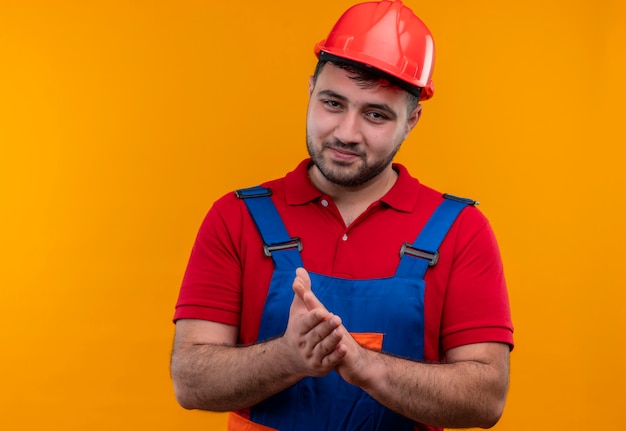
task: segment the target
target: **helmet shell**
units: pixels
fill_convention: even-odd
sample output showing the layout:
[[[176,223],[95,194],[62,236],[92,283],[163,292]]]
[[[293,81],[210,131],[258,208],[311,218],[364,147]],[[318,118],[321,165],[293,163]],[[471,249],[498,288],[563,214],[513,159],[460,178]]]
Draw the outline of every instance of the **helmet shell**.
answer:
[[[318,58],[321,51],[335,56],[373,67],[412,86],[421,88],[420,99],[425,100],[432,97],[434,90],[432,78],[435,51],[433,38],[429,29],[413,12],[400,1],[383,0],[379,2],[368,2],[357,4],[346,10],[334,26],[327,38],[315,45],[315,53]]]

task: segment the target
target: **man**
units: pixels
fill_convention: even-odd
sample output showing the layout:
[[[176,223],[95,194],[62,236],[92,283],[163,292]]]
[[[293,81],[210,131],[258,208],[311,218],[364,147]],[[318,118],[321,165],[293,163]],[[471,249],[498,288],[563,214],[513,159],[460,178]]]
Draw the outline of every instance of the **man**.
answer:
[[[501,416],[507,392],[509,353],[513,342],[508,300],[499,252],[490,226],[470,200],[442,195],[417,182],[402,165],[392,163],[395,154],[420,117],[421,103],[433,95],[431,78],[434,54],[432,36],[423,23],[400,0],[356,4],[342,15],[327,39],[315,46],[319,62],[311,82],[307,116],[307,145],[310,157],[285,177],[224,196],[213,205],[201,227],[189,261],[176,309],[176,332],[171,368],[177,400],[185,408],[230,412],[229,430],[433,430],[445,427],[491,427]]]

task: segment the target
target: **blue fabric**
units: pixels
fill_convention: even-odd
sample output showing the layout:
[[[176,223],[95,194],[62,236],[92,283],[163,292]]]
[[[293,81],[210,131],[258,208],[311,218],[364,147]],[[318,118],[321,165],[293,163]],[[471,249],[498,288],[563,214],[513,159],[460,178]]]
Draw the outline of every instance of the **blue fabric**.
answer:
[[[313,292],[330,311],[340,316],[346,328],[353,333],[384,333],[382,351],[414,360],[424,360],[424,278],[429,262],[425,259],[403,254],[397,272],[393,277],[367,280],[351,280],[310,273]],[[413,422],[379,404],[361,389],[347,383],[334,371],[321,378],[307,378],[251,408],[251,420],[280,431],[363,430],[413,430]],[[260,325],[258,341],[263,341],[283,334],[287,325],[290,305],[294,295],[292,288],[296,268],[303,265],[301,259],[291,257],[296,249],[272,251],[275,267]],[[466,203],[444,199],[413,244],[416,249],[436,253],[447,232]],[[266,244],[289,242],[290,238],[269,196],[241,198],[245,198],[246,204]]]
[[[291,242],[291,238],[288,233],[277,210],[268,194],[272,192],[268,189],[258,186],[247,189],[242,189],[237,191],[237,195],[243,199],[260,233],[265,245],[269,246]],[[293,268],[302,267],[303,265],[299,252],[295,247],[277,252],[272,252],[271,256],[276,268]]]
[[[451,199],[445,199],[436,209],[412,245],[416,249],[424,251],[432,254],[436,254],[448,231],[460,213],[468,204],[467,202]],[[404,255],[401,260],[396,273],[397,276],[406,277],[416,277],[424,278],[429,262],[424,259],[414,258]]]

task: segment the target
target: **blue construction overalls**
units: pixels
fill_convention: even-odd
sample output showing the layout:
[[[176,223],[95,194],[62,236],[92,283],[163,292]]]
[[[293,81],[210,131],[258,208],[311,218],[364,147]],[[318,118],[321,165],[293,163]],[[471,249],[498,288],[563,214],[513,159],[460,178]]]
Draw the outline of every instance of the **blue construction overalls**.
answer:
[[[414,360],[424,360],[424,278],[427,268],[436,264],[439,246],[462,209],[473,201],[444,194],[445,199],[435,211],[413,244],[406,243],[400,251],[401,259],[394,277],[366,280],[351,280],[310,273],[313,291],[328,310],[341,317],[343,324],[353,334],[382,334],[382,351]],[[251,408],[250,419],[254,422],[280,431],[363,430],[413,430],[414,422],[382,406],[361,389],[345,382],[336,371],[320,378],[307,377],[295,385]],[[270,197],[271,190],[257,186],[236,191],[237,196],[243,199],[263,239],[265,254],[273,259],[275,267],[261,320],[258,342],[283,334],[287,325],[290,306],[294,294],[292,288],[296,268],[304,266],[299,253],[302,247],[299,239],[290,237]]]

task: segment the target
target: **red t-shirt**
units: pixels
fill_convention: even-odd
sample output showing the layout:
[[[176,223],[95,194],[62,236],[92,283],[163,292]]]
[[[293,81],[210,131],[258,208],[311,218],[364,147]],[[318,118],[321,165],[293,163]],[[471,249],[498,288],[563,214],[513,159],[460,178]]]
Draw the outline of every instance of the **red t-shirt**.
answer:
[[[443,198],[441,194],[419,183],[402,165],[393,164],[398,176],[397,182],[383,198],[373,204],[347,227],[331,198],[317,190],[308,180],[307,171],[310,160],[304,160],[295,170],[284,177],[262,184],[272,189],[272,199],[291,237],[300,237],[303,247],[301,254],[305,268],[312,272],[330,276],[358,279],[389,277],[395,273],[400,257],[399,252],[403,243],[413,243],[420,231]],[[425,360],[439,361],[449,349],[467,344],[482,342],[501,342],[513,345],[511,320],[507,293],[501,260],[495,237],[485,217],[473,206],[463,210],[441,245],[438,263],[427,271],[425,299]],[[250,344],[256,341],[261,317],[273,270],[273,261],[264,255],[262,240],[243,201],[230,193],[216,201],[200,227],[180,290],[174,320],[189,318],[207,320],[238,326],[240,344]]]

